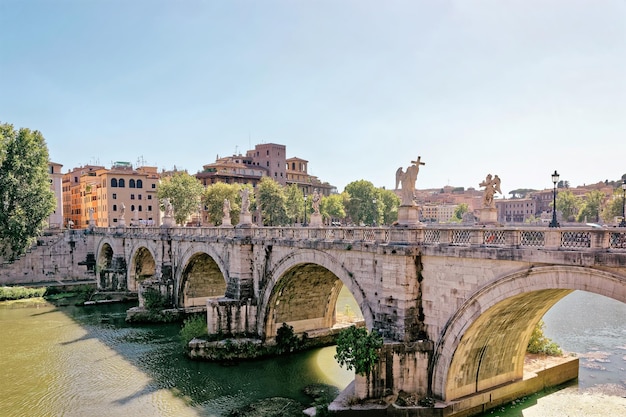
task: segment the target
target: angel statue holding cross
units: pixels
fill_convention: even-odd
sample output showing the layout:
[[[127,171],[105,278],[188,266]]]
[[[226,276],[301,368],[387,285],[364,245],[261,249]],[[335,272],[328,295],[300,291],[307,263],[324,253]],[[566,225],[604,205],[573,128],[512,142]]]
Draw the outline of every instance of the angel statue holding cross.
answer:
[[[415,184],[419,170],[420,165],[425,165],[425,163],[421,162],[421,156],[418,156],[417,161],[411,161],[412,165],[407,168],[405,172],[401,166],[396,172],[396,191],[401,183],[401,206],[415,206],[414,199]]]

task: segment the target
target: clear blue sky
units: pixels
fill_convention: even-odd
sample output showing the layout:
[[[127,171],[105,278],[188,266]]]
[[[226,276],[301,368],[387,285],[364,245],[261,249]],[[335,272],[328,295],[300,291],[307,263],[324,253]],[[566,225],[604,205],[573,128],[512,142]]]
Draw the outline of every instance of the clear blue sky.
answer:
[[[253,148],[255,144],[271,142],[287,145],[287,155],[308,159],[310,173],[343,189],[352,180],[367,179],[377,186],[394,187],[395,170],[421,155],[424,162],[415,187],[428,188],[449,185],[477,188],[488,173],[500,175],[504,193],[516,188],[551,188],[550,174],[556,169],[573,186],[620,178],[626,171],[626,2],[622,0],[401,1],[335,0],[0,0],[0,121],[41,131],[46,138],[52,160],[64,165],[64,170],[84,164],[142,160],[161,169],[176,167],[193,173],[220,157]]]

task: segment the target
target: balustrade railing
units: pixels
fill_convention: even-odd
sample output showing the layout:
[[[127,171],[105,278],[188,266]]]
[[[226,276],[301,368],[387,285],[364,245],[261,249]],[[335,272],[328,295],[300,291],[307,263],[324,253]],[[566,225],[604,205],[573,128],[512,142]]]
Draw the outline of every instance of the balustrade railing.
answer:
[[[222,227],[177,227],[165,228],[155,227],[95,228],[84,233],[120,235],[137,238],[153,238],[167,236],[173,239],[194,241],[207,239],[241,237],[245,236],[253,239],[276,240],[315,240],[335,242],[366,242],[394,244],[435,245],[474,245],[492,247],[544,248],[551,249],[576,250],[598,249],[615,250],[626,250],[626,228],[601,229],[593,228],[551,228],[543,227],[503,228],[427,226],[420,228],[384,227],[261,227],[244,228]]]

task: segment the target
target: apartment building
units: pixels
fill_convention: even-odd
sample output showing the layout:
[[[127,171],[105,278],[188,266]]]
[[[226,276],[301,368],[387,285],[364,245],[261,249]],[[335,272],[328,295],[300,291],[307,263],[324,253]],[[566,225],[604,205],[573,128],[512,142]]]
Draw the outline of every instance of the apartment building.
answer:
[[[48,162],[48,170],[50,187],[54,194],[56,202],[54,212],[48,217],[48,228],[62,228],[64,223],[63,210],[63,202],[62,181],[63,177],[62,170],[62,164],[52,162]]]

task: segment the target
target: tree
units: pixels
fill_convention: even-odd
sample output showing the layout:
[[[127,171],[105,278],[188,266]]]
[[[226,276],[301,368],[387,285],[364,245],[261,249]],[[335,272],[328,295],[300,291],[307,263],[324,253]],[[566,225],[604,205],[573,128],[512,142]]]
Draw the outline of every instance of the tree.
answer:
[[[401,201],[395,192],[381,188],[379,191],[379,200],[382,204],[382,224],[390,225],[397,221],[398,215],[398,208]]]
[[[360,180],[351,183],[346,186],[345,191],[349,196],[345,206],[347,214],[355,225],[364,224],[372,224],[380,222],[380,213],[378,209],[379,192],[370,181]]]
[[[624,193],[621,187],[622,182],[616,183],[617,187],[609,198],[602,211],[601,216],[604,221],[608,223],[613,223],[617,217],[621,218],[623,214],[624,208]]]
[[[464,214],[468,212],[469,210],[469,206],[465,203],[460,203],[462,204],[458,204],[454,211],[453,216],[450,220],[456,222],[461,222]]]
[[[572,193],[572,191],[568,189],[569,190],[561,191],[557,194],[556,202],[556,206],[557,210],[561,212],[564,219],[568,221],[572,221],[575,217],[578,212],[582,202],[580,198]]]
[[[344,197],[339,194],[332,194],[321,199],[320,206],[320,212],[325,220],[340,219],[344,219],[346,215],[343,202]]]
[[[198,212],[201,199],[204,188],[199,180],[195,177],[183,171],[179,171],[169,177],[163,178],[157,190],[157,197],[161,200],[168,198],[174,210],[174,219],[177,224],[183,225],[192,214]]]
[[[285,197],[283,189],[278,182],[269,177],[263,177],[257,187],[257,199],[263,220],[263,226],[273,226],[286,224],[288,221],[285,208]]]
[[[512,199],[525,198],[528,193],[537,191],[533,189],[521,188],[520,189],[516,189],[509,192],[509,195],[510,193]]]
[[[369,390],[370,374],[379,358],[379,350],[383,344],[383,339],[376,331],[368,332],[366,328],[362,327],[351,326],[340,333],[337,339],[337,344],[335,358],[342,367],[345,365],[347,370],[354,369],[357,374],[366,376],[369,396]]]
[[[221,225],[224,214],[223,210],[224,206],[224,200],[228,199],[231,207],[230,214],[232,224],[237,224],[239,219],[240,205],[241,198],[239,194],[241,187],[239,184],[229,184],[221,182],[218,182],[207,187],[204,191],[202,198],[210,222],[215,225]]]
[[[294,224],[300,219],[304,219],[305,206],[304,195],[302,190],[295,183],[290,185],[285,188],[285,212],[288,219],[289,223]]]
[[[0,200],[3,205],[0,209],[0,258],[14,259],[23,254],[34,241],[44,230],[48,216],[53,212],[56,204],[54,194],[50,187],[48,171],[49,153],[44,137],[40,132],[22,128],[16,132],[11,124],[0,124]]]
[[[605,197],[604,193],[598,190],[593,190],[585,195],[585,200],[582,205],[577,217],[578,222],[588,221],[592,221],[596,222],[599,221],[599,217]]]

